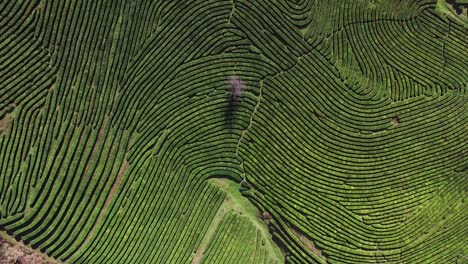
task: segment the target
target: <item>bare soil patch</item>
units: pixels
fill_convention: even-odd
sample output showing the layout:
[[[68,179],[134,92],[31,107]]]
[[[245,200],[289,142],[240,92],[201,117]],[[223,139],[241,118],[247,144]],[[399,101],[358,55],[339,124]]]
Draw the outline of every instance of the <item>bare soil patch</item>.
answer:
[[[399,116],[395,116],[393,117],[392,118],[392,122],[395,127],[398,127],[400,123],[400,121],[398,117]]]
[[[50,264],[55,263],[50,261],[45,257],[40,254],[33,251],[24,246],[17,244],[15,245],[7,241],[0,237],[0,264]]]
[[[262,211],[264,212],[259,212],[259,218],[263,220],[266,224],[268,227],[270,223],[270,221],[272,218],[271,214],[267,211]]]
[[[6,113],[4,117],[0,119],[0,134],[6,133],[5,132],[13,120],[13,119],[10,114]]]
[[[295,234],[304,245],[307,249],[308,249],[327,262],[327,257],[323,252],[323,251],[316,246],[312,238],[305,234],[301,231],[294,227],[290,226],[291,231]]]

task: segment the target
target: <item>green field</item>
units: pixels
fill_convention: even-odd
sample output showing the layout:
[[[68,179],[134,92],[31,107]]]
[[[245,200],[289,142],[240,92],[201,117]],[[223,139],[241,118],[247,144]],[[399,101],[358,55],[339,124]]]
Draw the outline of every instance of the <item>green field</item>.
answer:
[[[0,0],[0,235],[60,263],[106,264],[187,263],[266,263],[468,263],[468,77],[468,5],[462,0],[65,0]]]

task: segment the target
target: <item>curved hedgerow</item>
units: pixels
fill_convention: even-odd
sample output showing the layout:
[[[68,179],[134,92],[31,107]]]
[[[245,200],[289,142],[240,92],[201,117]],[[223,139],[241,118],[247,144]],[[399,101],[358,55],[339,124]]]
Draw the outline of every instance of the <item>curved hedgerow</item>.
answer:
[[[405,1],[296,1],[198,0],[176,1],[79,0],[71,1],[0,1],[0,231],[51,257],[67,263],[307,263],[457,263],[467,256],[466,202],[467,175],[466,146],[468,70],[468,35],[466,21],[444,0]],[[258,214],[229,209],[233,198],[208,181],[213,178],[235,181],[243,195],[259,209]],[[282,250],[284,259],[279,260],[270,245],[274,242]],[[267,237],[261,225],[267,225],[271,236]],[[234,81],[242,87],[232,88]]]

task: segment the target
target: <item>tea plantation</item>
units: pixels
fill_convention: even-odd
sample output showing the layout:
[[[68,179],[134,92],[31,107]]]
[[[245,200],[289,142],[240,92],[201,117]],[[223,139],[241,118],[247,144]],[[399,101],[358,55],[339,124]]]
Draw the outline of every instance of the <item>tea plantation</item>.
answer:
[[[468,54],[468,2],[459,0],[0,0],[0,235],[28,247],[60,263],[157,263],[468,263]]]

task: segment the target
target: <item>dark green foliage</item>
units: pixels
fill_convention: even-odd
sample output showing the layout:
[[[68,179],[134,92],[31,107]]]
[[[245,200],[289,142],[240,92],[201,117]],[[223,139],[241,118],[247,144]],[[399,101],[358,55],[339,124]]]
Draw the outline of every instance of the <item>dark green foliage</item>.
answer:
[[[270,213],[269,228],[276,243],[283,249],[287,263],[454,263],[468,253],[465,194],[468,182],[466,151],[468,116],[468,35],[466,26],[454,14],[445,16],[435,0],[391,1],[188,0],[184,1],[70,0],[26,0],[22,1],[0,1],[0,229],[56,259],[73,263],[189,263],[225,199],[225,194],[206,180],[221,176],[238,182],[240,190],[262,211]],[[271,263],[272,255],[262,247],[257,228],[241,216],[231,213],[225,215],[202,261],[214,263]],[[305,237],[317,248],[312,249],[303,241]]]

